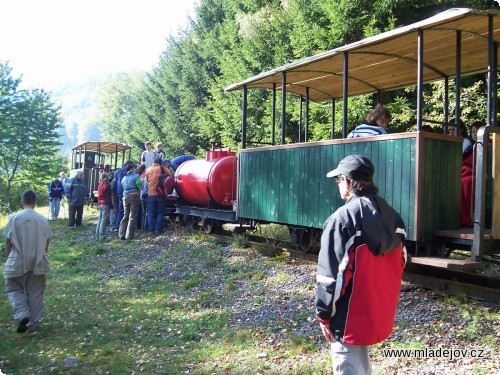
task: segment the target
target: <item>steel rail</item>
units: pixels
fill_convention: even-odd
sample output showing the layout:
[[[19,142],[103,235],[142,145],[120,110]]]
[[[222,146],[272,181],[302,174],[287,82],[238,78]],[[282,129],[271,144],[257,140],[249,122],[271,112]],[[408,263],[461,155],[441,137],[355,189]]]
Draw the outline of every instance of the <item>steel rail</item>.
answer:
[[[426,288],[445,292],[451,294],[461,296],[465,296],[489,302],[500,303],[500,278],[492,277],[454,270],[414,263],[410,261],[406,264],[403,280],[416,285]],[[271,257],[275,257],[282,254],[291,260],[295,260],[315,264],[317,263],[317,254],[305,253],[295,249],[291,244],[285,241],[275,240],[247,234],[248,243],[248,247],[256,251],[265,256]],[[217,238],[220,241],[229,244],[233,242],[233,232],[226,231],[218,234],[209,234],[209,236]]]

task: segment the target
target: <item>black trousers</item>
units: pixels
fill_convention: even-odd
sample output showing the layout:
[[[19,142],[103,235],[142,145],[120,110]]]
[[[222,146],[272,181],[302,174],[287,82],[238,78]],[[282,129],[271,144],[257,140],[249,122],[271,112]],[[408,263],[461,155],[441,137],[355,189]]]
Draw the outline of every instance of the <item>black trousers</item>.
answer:
[[[84,206],[79,206],[69,205],[69,226],[81,226],[82,222],[83,212]]]

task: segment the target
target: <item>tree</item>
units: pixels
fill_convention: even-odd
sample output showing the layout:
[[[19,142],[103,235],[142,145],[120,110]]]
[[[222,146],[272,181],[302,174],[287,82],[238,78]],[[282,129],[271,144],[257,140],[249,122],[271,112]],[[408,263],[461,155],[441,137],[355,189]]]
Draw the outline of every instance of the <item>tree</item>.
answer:
[[[103,125],[104,140],[115,142],[124,142],[136,146],[134,157],[138,159],[144,146],[144,141],[150,141],[154,142],[162,136],[148,122],[144,120],[144,113],[147,107],[147,103],[143,100],[146,76],[143,72],[132,72],[130,73],[118,73],[111,76],[105,81],[100,90],[98,102],[99,112],[97,122]]]
[[[54,105],[48,93],[40,89],[26,90],[18,90],[21,79],[12,77],[12,70],[9,65],[0,63],[0,140],[0,188],[1,194],[0,199],[8,205],[15,201],[13,193],[26,188],[46,192],[46,183],[51,180],[64,165],[64,158],[58,154],[59,138],[59,130],[61,126],[60,109]]]
[[[117,124],[121,122],[119,134],[161,140],[168,155],[187,152],[200,154],[215,141],[234,148],[239,148],[241,140],[241,91],[228,93],[223,90],[227,85],[293,61],[425,18],[445,9],[459,5],[481,9],[493,7],[495,1],[473,0],[464,1],[448,0],[402,0],[398,1],[380,0],[371,1],[363,0],[200,0],[196,10],[196,17],[189,28],[170,38],[157,66],[148,76],[133,107],[125,108],[127,101],[117,105],[113,117]],[[271,90],[248,90],[247,143],[251,145],[265,144],[271,142]],[[382,101],[393,110],[393,122],[390,128],[404,131],[414,120],[414,92],[405,90],[382,93]],[[309,140],[327,139],[331,132],[331,110],[328,105],[310,104]],[[288,94],[285,118],[285,142],[298,142],[300,118],[300,99]],[[348,124],[349,130],[362,122],[374,103],[374,95],[349,99]],[[335,110],[335,134],[339,137],[343,120],[342,102],[337,98]],[[121,115],[133,111],[132,122],[120,121]],[[279,109],[276,114],[276,126],[281,123]],[[281,94],[276,99],[277,108],[281,107]],[[107,104],[106,108],[115,108],[113,104]],[[128,96],[126,87],[121,93]],[[122,101],[119,94],[115,100]],[[112,134],[117,134],[113,127]]]

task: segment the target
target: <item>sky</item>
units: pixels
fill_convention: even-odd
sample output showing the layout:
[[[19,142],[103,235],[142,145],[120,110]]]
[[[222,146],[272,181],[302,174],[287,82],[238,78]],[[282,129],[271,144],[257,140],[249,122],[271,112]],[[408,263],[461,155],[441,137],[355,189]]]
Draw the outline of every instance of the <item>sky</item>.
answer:
[[[28,88],[40,88],[51,90],[66,83],[75,83],[84,81],[88,78],[114,72],[137,70],[148,71],[158,63],[161,53],[165,50],[167,36],[177,34],[179,29],[185,29],[188,24],[188,16],[195,18],[195,0],[0,0],[0,62],[4,63],[8,61],[14,77],[22,76],[22,86]]]

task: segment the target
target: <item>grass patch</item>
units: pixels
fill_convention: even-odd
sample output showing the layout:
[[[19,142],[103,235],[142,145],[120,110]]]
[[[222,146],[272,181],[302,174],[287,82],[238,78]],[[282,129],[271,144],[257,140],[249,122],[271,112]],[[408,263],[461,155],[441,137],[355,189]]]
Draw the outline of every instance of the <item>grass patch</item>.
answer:
[[[233,246],[239,248],[248,248],[249,246],[249,242],[247,237],[243,234],[234,234],[233,238],[232,243]]]
[[[290,354],[295,355],[295,354],[312,352],[316,350],[317,346],[315,342],[310,338],[306,336],[302,335],[290,335]]]
[[[94,238],[96,210],[85,207],[83,228],[69,229],[66,220],[50,221],[54,235],[49,248],[52,270],[48,277],[45,299],[46,309],[41,330],[35,334],[16,334],[10,306],[4,293],[0,301],[0,369],[6,374],[183,374],[323,374],[332,371],[327,342],[305,335],[301,329],[310,319],[315,328],[313,305],[309,311],[280,310],[283,295],[270,305],[267,293],[269,283],[287,283],[292,276],[284,272],[277,263],[271,263],[272,273],[262,267],[248,264],[253,254],[249,251],[232,251],[228,257],[222,257],[220,245],[203,239],[205,235],[190,236],[181,231],[149,240],[137,238],[130,241],[113,240],[99,244]],[[466,321],[469,326],[466,341],[481,341],[494,350],[498,350],[497,338],[494,324],[487,330],[481,326],[500,319],[498,308],[490,312],[466,306],[460,298],[450,297],[450,304],[457,306],[454,317]],[[397,322],[400,330],[408,330],[403,342],[386,342],[379,347],[420,348],[424,343],[415,339],[411,321]],[[287,298],[300,300],[299,291],[287,291]],[[242,291],[250,291],[246,300],[242,301]],[[72,360],[76,360],[76,367],[68,367]],[[274,261],[285,260],[277,256]]]
[[[184,282],[182,285],[184,289],[188,289],[193,287],[199,284],[204,278],[204,276],[200,274],[197,274],[192,277]]]
[[[282,283],[286,282],[290,280],[290,275],[282,272],[279,273],[275,276],[277,282]]]

